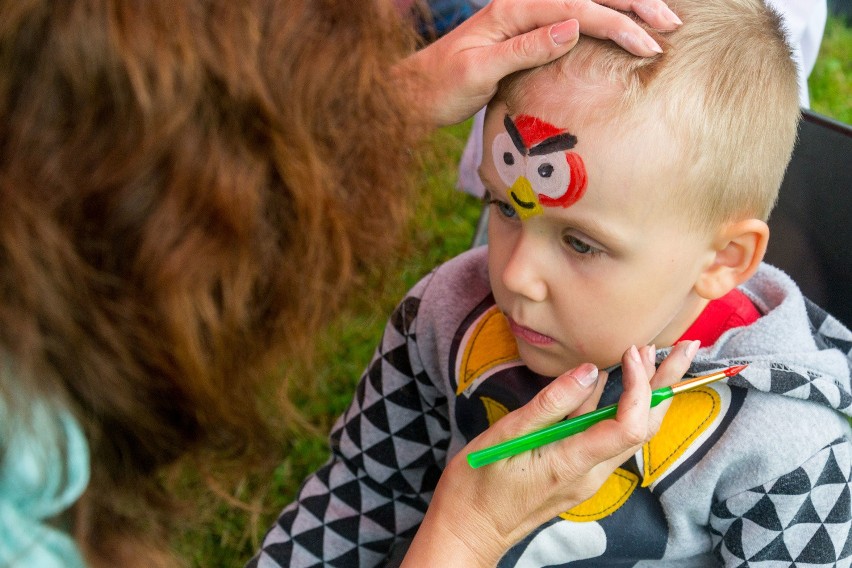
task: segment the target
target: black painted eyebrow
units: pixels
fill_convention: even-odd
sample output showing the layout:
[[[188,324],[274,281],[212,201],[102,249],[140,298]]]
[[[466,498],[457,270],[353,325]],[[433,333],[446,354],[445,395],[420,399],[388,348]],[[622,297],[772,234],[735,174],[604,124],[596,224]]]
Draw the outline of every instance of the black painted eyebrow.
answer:
[[[527,155],[528,151],[522,138],[516,126],[510,116],[507,113],[504,118],[504,125],[512,141],[521,155]]]
[[[577,144],[577,137],[569,133],[565,132],[546,139],[529,150],[529,156],[542,155],[571,149]]]

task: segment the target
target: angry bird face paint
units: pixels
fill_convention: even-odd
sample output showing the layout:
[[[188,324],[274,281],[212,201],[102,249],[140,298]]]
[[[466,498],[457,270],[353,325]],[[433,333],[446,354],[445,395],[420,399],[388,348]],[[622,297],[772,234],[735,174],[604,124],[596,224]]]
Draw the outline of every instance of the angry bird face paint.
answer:
[[[577,137],[537,118],[527,115],[520,115],[514,120],[507,114],[504,119],[505,132],[497,135],[492,143],[492,158],[501,179],[509,188],[509,195],[521,219],[526,219],[544,212],[543,207],[570,207],[583,196],[587,183],[586,171],[582,159],[578,154],[568,151],[576,145]]]

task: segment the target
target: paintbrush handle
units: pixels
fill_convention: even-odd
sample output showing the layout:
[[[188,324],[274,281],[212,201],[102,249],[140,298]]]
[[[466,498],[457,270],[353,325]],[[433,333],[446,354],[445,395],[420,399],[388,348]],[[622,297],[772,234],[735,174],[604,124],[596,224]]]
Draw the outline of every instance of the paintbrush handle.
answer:
[[[617,403],[574,418],[568,419],[542,429],[469,454],[467,458],[470,467],[477,468],[562,439],[585,430],[596,423],[615,416],[618,408]],[[734,366],[711,374],[684,380],[670,387],[665,387],[652,391],[650,407],[653,407],[679,393],[688,391],[727,377],[736,375],[746,368],[748,364]]]
[[[603,420],[612,418],[617,414],[618,404],[612,404],[573,418],[567,419],[550,426],[469,454],[467,458],[469,465],[474,469],[562,439],[583,431]],[[652,391],[651,408],[674,395],[670,386]]]

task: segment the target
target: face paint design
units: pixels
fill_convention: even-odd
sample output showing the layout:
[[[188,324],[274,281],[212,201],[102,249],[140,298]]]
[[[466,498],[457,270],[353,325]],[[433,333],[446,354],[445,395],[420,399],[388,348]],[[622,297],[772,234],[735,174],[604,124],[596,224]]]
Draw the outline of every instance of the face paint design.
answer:
[[[576,145],[577,139],[574,135],[529,115],[519,115],[515,121],[507,114],[503,120],[507,132],[496,135],[492,145],[492,158],[501,179],[509,188],[509,195],[521,219],[526,219],[544,212],[543,207],[569,207],[582,197],[587,185],[586,168],[579,154],[567,151]]]

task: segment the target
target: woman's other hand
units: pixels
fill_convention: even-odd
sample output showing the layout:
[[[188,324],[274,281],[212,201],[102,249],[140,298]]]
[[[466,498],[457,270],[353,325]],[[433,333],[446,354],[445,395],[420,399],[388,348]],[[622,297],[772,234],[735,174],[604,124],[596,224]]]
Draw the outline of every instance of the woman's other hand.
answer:
[[[575,45],[580,33],[603,39],[611,39],[632,53],[641,56],[651,56],[660,52],[659,46],[633,19],[615,10],[632,11],[654,28],[668,31],[680,25],[680,21],[662,0],[601,0],[597,3],[590,0],[494,0],[446,35],[404,60],[399,69],[409,81],[415,102],[437,127],[465,120],[488,102],[495,92],[500,79],[516,71],[541,65],[553,60],[566,53]]]

